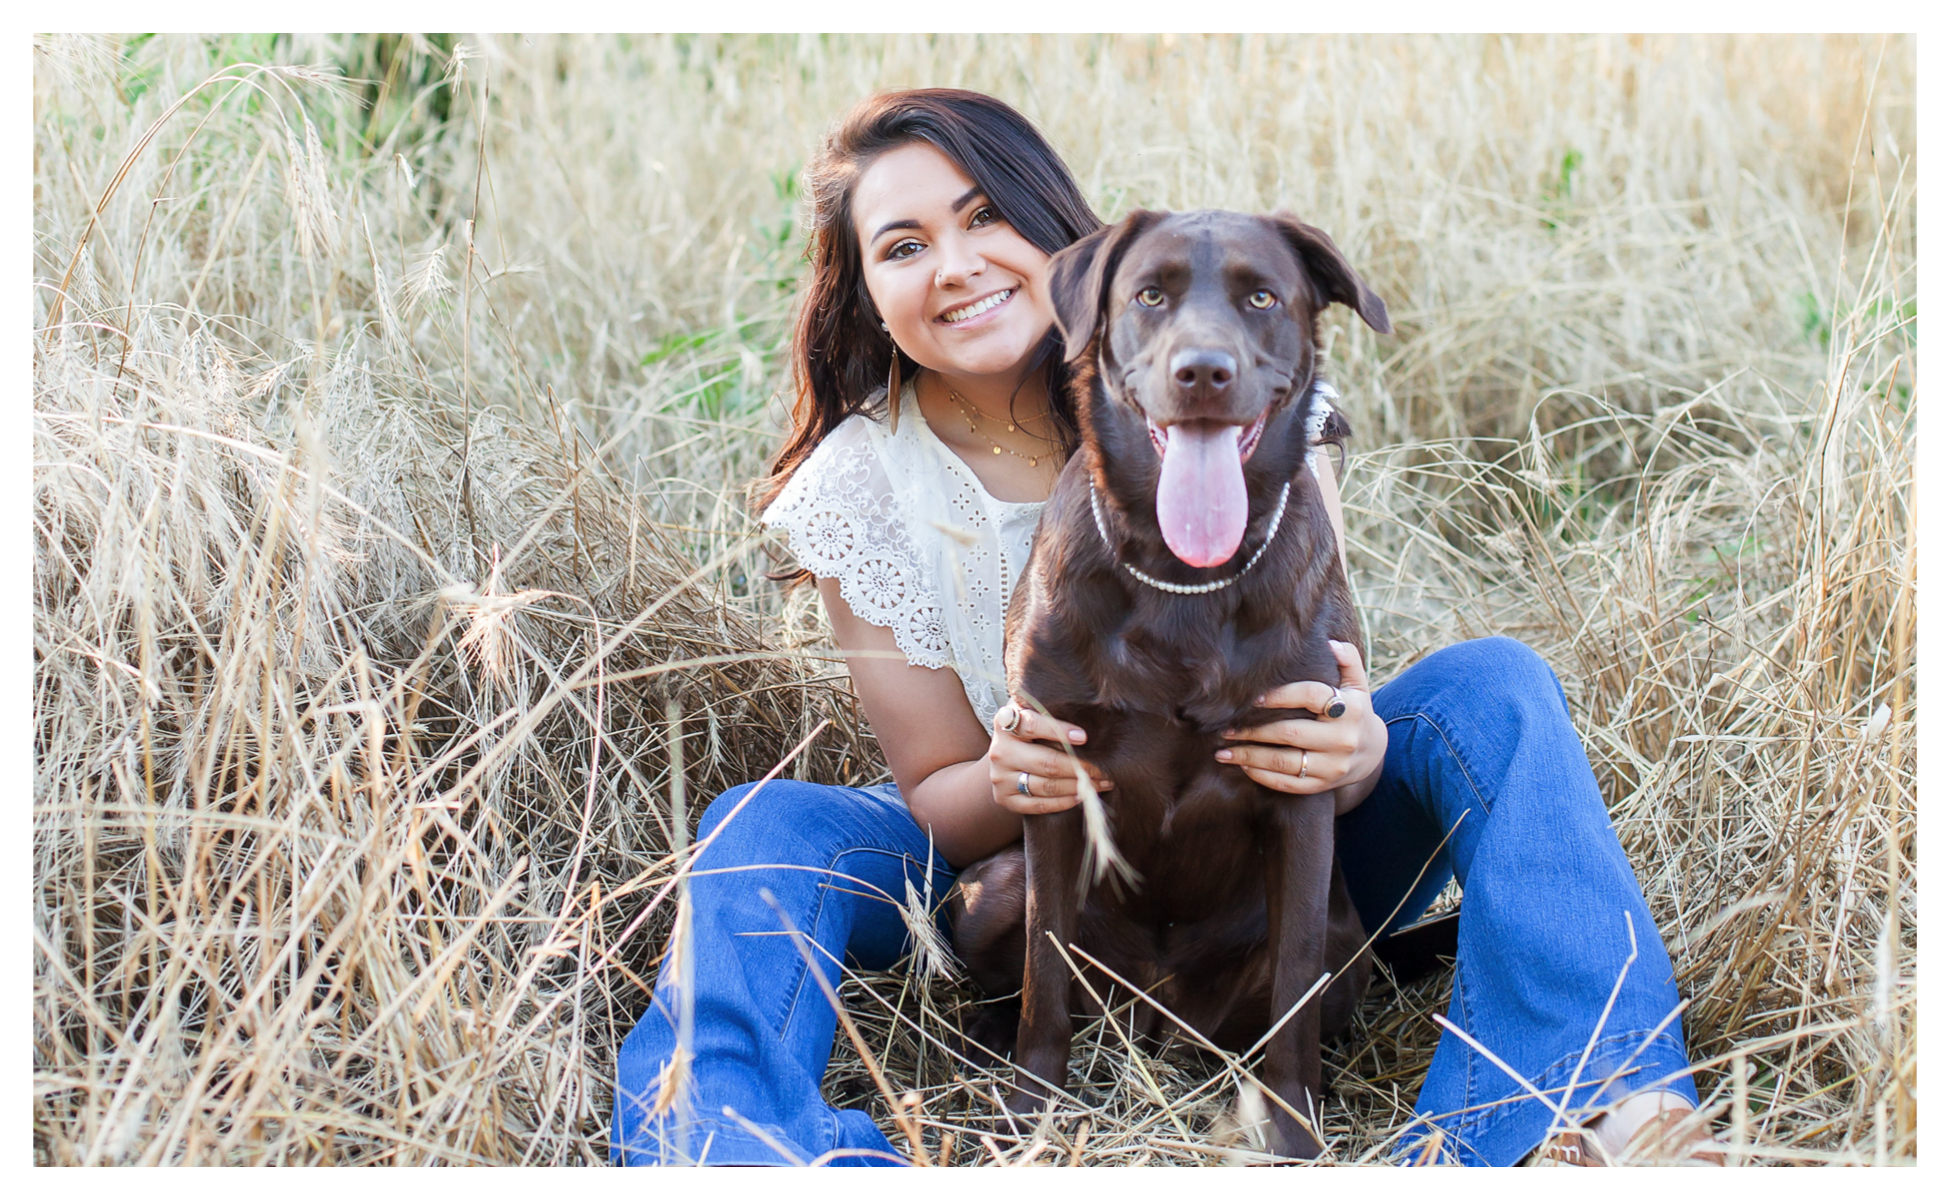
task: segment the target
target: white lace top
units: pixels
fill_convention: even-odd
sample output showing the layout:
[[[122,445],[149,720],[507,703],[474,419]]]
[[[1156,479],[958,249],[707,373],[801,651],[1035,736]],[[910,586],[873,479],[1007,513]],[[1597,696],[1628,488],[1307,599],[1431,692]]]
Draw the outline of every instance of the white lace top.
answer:
[[[823,439],[760,518],[765,525],[783,529],[797,561],[816,576],[835,579],[848,606],[861,619],[889,629],[910,664],[956,671],[976,717],[988,726],[1007,694],[1002,656],[1004,616],[1013,585],[1025,567],[1043,501],[1009,502],[990,496],[971,469],[927,426],[910,381],[903,389],[897,432],[863,415],[850,416]]]

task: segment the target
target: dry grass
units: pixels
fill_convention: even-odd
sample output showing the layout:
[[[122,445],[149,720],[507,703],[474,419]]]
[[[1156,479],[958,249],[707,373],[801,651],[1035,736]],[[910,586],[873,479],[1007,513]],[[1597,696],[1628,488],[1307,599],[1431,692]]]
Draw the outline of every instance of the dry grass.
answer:
[[[792,180],[824,122],[873,87],[932,82],[992,89],[1039,119],[1107,215],[1132,205],[1291,207],[1332,231],[1392,305],[1396,337],[1335,324],[1330,355],[1358,425],[1348,481],[1351,552],[1380,678],[1455,638],[1505,631],[1534,644],[1561,672],[1618,828],[1679,969],[1686,1030],[1714,1122],[1747,1162],[1913,1162],[1916,1155],[1914,40],[1904,39],[385,39],[162,39],[37,40],[35,78],[34,1154],[43,1163],[599,1163],[614,1048],[643,1006],[684,863],[678,830],[717,789],[770,771],[862,783],[882,776],[805,589],[787,598],[761,579],[776,555],[745,514],[743,489],[777,435],[779,354],[800,245]],[[909,970],[849,979],[843,993],[892,1092],[914,1091],[927,1154],[952,1162],[1245,1162],[1235,1065],[1186,1051],[1147,1055],[1100,1021],[1077,1039],[1077,1098],[1028,1138],[989,1136],[991,1080],[951,1059],[943,1035],[968,993]],[[1329,1158],[1374,1161],[1409,1115],[1448,986],[1442,973],[1404,989],[1379,981],[1337,1063]],[[827,1087],[896,1128],[890,1099],[843,1040]]]

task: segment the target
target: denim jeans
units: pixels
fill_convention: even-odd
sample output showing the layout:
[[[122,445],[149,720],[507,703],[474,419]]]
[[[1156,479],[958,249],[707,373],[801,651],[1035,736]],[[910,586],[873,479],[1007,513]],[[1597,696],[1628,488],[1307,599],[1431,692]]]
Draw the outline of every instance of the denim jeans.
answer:
[[[1504,637],[1453,645],[1424,659],[1375,692],[1374,705],[1389,729],[1385,768],[1372,795],[1338,823],[1336,852],[1367,929],[1412,923],[1454,875],[1464,890],[1449,1019],[1477,1044],[1444,1030],[1397,1157],[1423,1157],[1433,1133],[1436,1159],[1473,1165],[1511,1165],[1542,1139],[1559,1104],[1569,1113],[1651,1087],[1697,1102],[1677,1021],[1674,974],[1637,882],[1613,831],[1555,675],[1532,650]],[[680,988],[668,957],[649,1008],[620,1048],[611,1155],[625,1164],[830,1162],[836,1165],[892,1165],[895,1151],[864,1111],[832,1109],[819,1096],[837,1019],[812,967],[837,987],[843,959],[867,970],[888,967],[906,950],[909,934],[896,906],[909,892],[941,897],[956,874],[936,857],[891,784],[865,790],[777,780],[724,792],[704,814],[692,886],[692,1033],[687,1085],[660,1106],[660,1086],[678,1042]]]

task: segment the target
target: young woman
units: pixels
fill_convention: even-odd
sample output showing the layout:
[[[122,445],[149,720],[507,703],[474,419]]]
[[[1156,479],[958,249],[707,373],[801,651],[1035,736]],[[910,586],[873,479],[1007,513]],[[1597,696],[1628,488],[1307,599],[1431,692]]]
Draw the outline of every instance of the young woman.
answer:
[[[841,122],[808,172],[814,215],[813,268],[795,334],[793,428],[775,463],[765,511],[816,583],[894,783],[861,789],[780,780],[728,790],[703,815],[691,885],[689,952],[666,957],[652,1003],[619,1052],[612,1150],[622,1162],[890,1164],[901,1160],[865,1112],[830,1108],[818,1095],[837,1025],[827,992],[846,961],[884,969],[910,946],[899,905],[912,892],[939,900],[962,868],[1021,837],[1021,817],[1077,804],[1069,761],[1057,744],[1083,742],[1083,731],[1008,704],[1001,658],[1004,611],[1043,503],[1077,438],[1045,282],[1051,255],[1100,225],[1062,162],[1028,121],[999,100],[966,91],[926,90],[874,96]],[[1587,1133],[1562,1134],[1550,1149],[1553,1161],[1615,1153],[1641,1124],[1663,1131],[1697,1102],[1677,1024],[1673,973],[1635,878],[1615,838],[1556,677],[1537,655],[1511,639],[1486,638],[1436,652],[1372,695],[1355,649],[1341,646],[1343,715],[1322,716],[1333,689],[1307,681],[1275,690],[1267,703],[1317,714],[1246,730],[1221,757],[1271,789],[1303,795],[1354,783],[1336,836],[1344,873],[1370,930],[1414,921],[1454,874],[1465,886],[1451,1017],[1475,1044],[1445,1032],[1418,1101],[1420,1157],[1506,1166],[1536,1149],[1563,1106],[1622,1103]],[[1325,467],[1320,481],[1339,535],[1337,481]]]

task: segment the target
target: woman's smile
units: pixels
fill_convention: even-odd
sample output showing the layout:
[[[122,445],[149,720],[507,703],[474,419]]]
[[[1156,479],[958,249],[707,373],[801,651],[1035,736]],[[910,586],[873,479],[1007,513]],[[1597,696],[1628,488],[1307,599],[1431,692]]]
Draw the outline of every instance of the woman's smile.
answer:
[[[948,325],[962,327],[980,323],[978,319],[991,313],[1008,302],[1019,289],[1011,287],[992,293],[972,303],[945,313],[936,318],[937,322]]]

